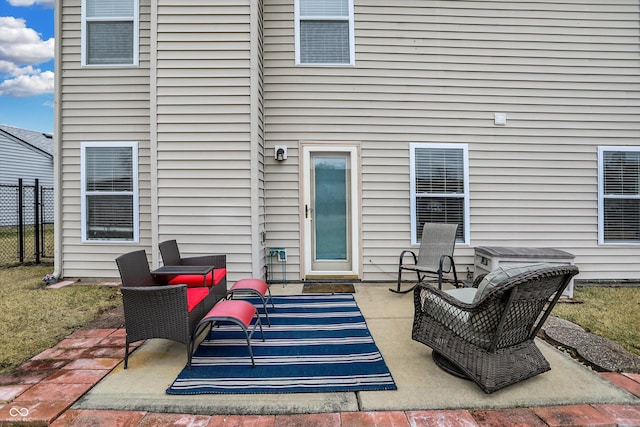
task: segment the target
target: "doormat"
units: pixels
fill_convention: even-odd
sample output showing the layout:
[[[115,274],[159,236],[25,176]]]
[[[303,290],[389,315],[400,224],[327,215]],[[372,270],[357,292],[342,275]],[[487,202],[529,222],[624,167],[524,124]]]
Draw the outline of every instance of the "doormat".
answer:
[[[306,283],[303,285],[302,294],[313,293],[333,294],[350,293],[355,293],[355,289],[353,284],[345,283]]]
[[[270,312],[271,326],[263,326],[264,342],[260,338],[260,332],[256,331],[251,341],[256,367],[252,367],[248,352],[246,335],[235,325],[221,325],[213,330],[210,335],[198,348],[193,357],[191,370],[185,367],[168,390],[167,394],[205,394],[209,393],[228,394],[320,392],[350,392],[370,390],[395,390],[397,387],[379,350],[372,337],[353,295],[295,295],[291,296],[274,296],[275,310]]]

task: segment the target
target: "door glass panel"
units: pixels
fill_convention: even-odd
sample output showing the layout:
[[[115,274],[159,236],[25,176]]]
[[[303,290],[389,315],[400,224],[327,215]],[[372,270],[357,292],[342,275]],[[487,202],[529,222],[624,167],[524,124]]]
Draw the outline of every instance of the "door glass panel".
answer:
[[[314,185],[315,201],[314,210],[315,260],[346,260],[348,252],[348,172],[348,164],[346,156],[316,156],[313,161],[314,171]]]

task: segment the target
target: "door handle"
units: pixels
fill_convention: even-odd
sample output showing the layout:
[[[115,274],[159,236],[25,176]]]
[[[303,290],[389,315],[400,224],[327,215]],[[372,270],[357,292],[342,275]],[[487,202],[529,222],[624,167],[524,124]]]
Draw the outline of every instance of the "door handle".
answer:
[[[305,204],[305,218],[309,218],[313,210],[314,209],[309,208],[308,204]]]

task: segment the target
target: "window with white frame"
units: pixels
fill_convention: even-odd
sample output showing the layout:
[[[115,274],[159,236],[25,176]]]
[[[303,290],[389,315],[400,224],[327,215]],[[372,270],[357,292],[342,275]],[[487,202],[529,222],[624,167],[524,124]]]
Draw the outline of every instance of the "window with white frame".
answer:
[[[415,143],[410,145],[411,207],[411,218],[412,244],[418,244],[421,239],[422,228],[425,223],[440,223],[459,224],[456,242],[468,243],[469,210],[468,195],[468,149],[466,145],[456,144],[439,144]]]
[[[599,244],[640,244],[640,147],[598,147],[598,198]]]
[[[296,64],[315,65],[354,65],[354,23],[353,0],[295,0],[295,36]]]
[[[117,65],[122,66],[138,64],[139,0],[82,0],[82,65]]]
[[[138,162],[137,143],[133,142],[89,142],[81,144],[81,198],[82,232],[83,241],[127,241],[134,242],[138,241]]]

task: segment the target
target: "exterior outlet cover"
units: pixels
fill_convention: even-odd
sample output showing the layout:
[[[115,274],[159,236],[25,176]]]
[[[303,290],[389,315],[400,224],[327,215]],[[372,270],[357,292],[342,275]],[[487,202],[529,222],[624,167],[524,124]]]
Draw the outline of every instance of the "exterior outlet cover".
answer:
[[[494,124],[500,126],[505,126],[506,124],[507,117],[506,113],[494,113]]]

